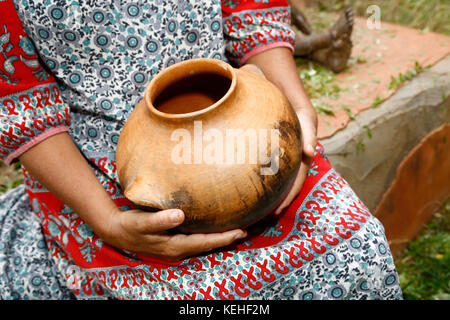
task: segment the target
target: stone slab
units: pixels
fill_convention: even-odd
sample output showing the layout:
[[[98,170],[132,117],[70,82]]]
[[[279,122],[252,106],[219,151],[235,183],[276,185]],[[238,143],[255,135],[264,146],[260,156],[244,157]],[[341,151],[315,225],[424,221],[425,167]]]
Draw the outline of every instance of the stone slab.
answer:
[[[383,195],[394,181],[399,164],[424,137],[437,128],[446,123],[450,123],[450,54],[434,66],[420,74],[406,83],[388,99],[377,108],[371,108],[361,112],[356,116],[354,121],[349,122],[345,129],[337,132],[332,136],[321,140],[334,167],[349,183],[362,200],[372,211],[376,209]]]
[[[450,196],[450,124],[445,124],[426,136],[405,158],[398,167],[395,179],[382,198],[374,214],[385,226],[386,235],[389,240],[391,250],[394,255],[400,252],[407,242],[416,236],[426,223],[430,221],[433,215],[446,201]]]
[[[322,139],[330,137],[340,130],[344,129],[351,121],[349,114],[343,107],[344,106],[351,110],[351,114],[356,115],[365,110],[370,109],[377,99],[386,99],[392,96],[396,90],[388,88],[392,77],[397,77],[400,73],[404,74],[408,71],[414,69],[416,61],[422,66],[434,65],[450,53],[450,37],[432,32],[426,32],[402,26],[384,22],[381,23],[381,29],[369,29],[366,24],[366,18],[356,17],[352,40],[354,46],[352,52],[352,61],[359,61],[350,65],[347,71],[338,74],[334,82],[342,89],[337,100],[324,97],[319,98],[315,103],[328,105],[334,112],[335,116],[319,114],[318,138]]]

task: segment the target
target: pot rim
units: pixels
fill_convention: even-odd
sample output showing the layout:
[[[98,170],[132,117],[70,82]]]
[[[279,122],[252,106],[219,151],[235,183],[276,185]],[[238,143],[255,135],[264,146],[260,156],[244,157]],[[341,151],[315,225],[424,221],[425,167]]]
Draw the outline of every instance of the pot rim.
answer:
[[[237,80],[236,79],[236,71],[231,65],[221,60],[209,58],[199,58],[195,59],[190,59],[176,63],[164,69],[153,78],[148,85],[145,91],[144,98],[146,104],[151,113],[161,118],[168,119],[183,119],[195,117],[206,113],[216,108],[229,98],[235,90]],[[157,96],[168,86],[196,72],[205,72],[205,64],[208,66],[206,72],[214,72],[231,79],[231,83],[226,93],[217,101],[213,104],[203,109],[192,112],[175,114],[162,112],[156,109],[153,103]],[[167,80],[168,75],[173,72],[175,73],[177,69],[182,71],[172,80]],[[161,86],[160,83],[162,80],[166,80],[166,84]]]

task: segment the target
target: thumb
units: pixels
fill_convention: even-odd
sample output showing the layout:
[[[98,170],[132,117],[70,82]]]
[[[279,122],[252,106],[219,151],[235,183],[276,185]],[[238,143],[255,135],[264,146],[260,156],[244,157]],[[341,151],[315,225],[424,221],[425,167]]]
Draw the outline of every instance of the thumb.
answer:
[[[315,148],[317,143],[317,130],[314,122],[308,114],[304,113],[305,114],[299,114],[299,119],[301,127],[302,133],[302,145],[303,153],[308,157],[314,157]]]
[[[140,224],[140,230],[145,233],[153,233],[165,231],[169,229],[173,228],[181,224],[184,220],[185,216],[183,211],[179,209],[168,209],[164,210],[155,212],[146,212],[142,211],[138,213],[139,217],[135,217],[139,219],[138,223]]]

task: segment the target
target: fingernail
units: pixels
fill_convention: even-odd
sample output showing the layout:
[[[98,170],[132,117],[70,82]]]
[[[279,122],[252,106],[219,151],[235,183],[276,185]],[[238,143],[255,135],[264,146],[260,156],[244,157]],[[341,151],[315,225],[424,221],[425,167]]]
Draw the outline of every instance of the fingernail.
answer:
[[[180,210],[171,210],[170,214],[170,218],[171,222],[176,223],[177,223],[181,222],[182,218],[182,211]]]
[[[247,233],[243,231],[241,231],[237,233],[234,237],[235,240],[241,239],[246,237],[247,235]]]
[[[276,208],[275,215],[276,215],[280,214],[285,208],[285,204],[283,201],[282,205],[281,203],[277,209]]]

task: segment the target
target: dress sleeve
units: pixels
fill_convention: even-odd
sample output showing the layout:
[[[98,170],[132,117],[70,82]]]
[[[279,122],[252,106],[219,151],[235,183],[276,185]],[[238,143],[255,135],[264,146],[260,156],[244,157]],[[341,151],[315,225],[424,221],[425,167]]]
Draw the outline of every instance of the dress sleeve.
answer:
[[[26,34],[12,2],[13,1],[0,1],[0,137],[0,159],[9,164],[28,149],[52,135],[69,130],[69,106],[62,101],[59,89],[54,78],[41,66],[33,44]]]
[[[291,27],[290,7],[287,0],[221,0],[224,36],[225,40],[225,52],[229,60],[239,66],[243,65],[251,56],[269,49],[277,47],[287,47],[294,51],[295,37],[295,33]]]

